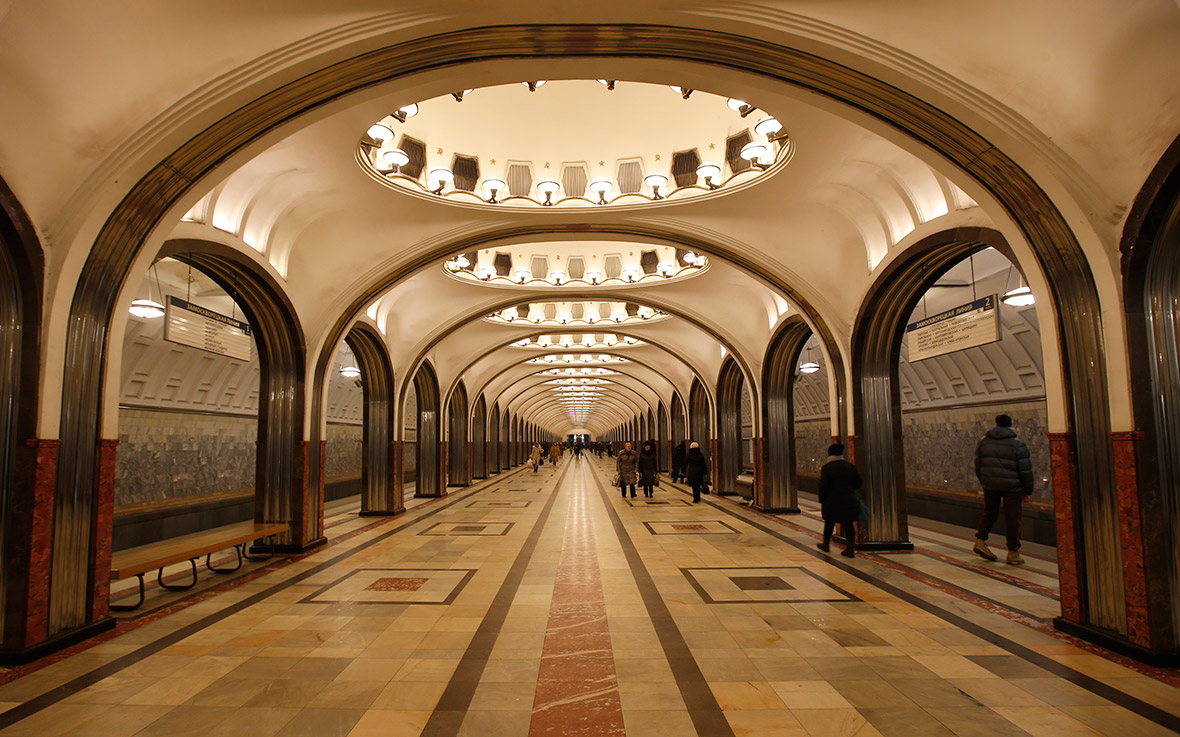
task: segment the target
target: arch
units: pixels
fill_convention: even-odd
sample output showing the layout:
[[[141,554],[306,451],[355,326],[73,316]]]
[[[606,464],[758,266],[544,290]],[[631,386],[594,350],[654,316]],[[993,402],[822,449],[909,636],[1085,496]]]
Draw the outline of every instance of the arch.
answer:
[[[44,256],[34,228],[18,199],[4,180],[0,178],[0,557],[0,658],[19,657],[19,652],[45,639],[43,617],[29,615],[44,611],[47,601],[32,583],[49,579],[48,567],[36,559],[36,550],[49,550],[51,530],[49,505],[39,487],[35,470],[53,462],[58,450],[57,441],[37,438],[36,413],[40,398],[41,353],[40,346],[43,294]]]
[[[359,364],[364,401],[362,474],[361,485],[361,516],[380,516],[397,514],[403,511],[402,487],[397,476],[398,469],[393,461],[393,444],[398,436],[393,408],[394,394],[394,374],[384,339],[377,330],[367,323],[358,322],[350,330],[345,339]]]
[[[671,400],[670,421],[670,433],[673,449],[677,446],[683,445],[686,439],[687,425],[685,411],[685,405],[678,392],[674,392]]]
[[[1130,528],[1124,524],[1124,547],[1143,551],[1144,581],[1139,585],[1128,579],[1128,608],[1138,610],[1139,616],[1129,617],[1129,637],[1135,644],[1158,651],[1180,651],[1180,527],[1180,388],[1180,176],[1180,138],[1175,140],[1149,175],[1129,215],[1121,245],[1128,352],[1134,356],[1150,356],[1147,372],[1133,376],[1132,387],[1135,433],[1114,433],[1116,455],[1122,467],[1134,467],[1137,477],[1135,488],[1120,488],[1120,506],[1125,516],[1142,521],[1142,535],[1136,539],[1126,534]]]
[[[499,403],[497,402],[493,404],[488,417],[488,437],[487,460],[489,475],[499,473],[503,470],[502,457],[502,428],[503,420]]]
[[[512,467],[510,450],[512,441],[511,430],[511,418],[509,413],[506,408],[500,415],[499,434],[500,438],[499,447],[499,468],[501,472],[506,471]]]
[[[489,466],[490,455],[487,450],[488,438],[486,397],[481,394],[474,406],[470,422],[471,432],[471,463],[472,479],[486,479],[489,475]]]
[[[416,446],[417,476],[415,497],[431,498],[445,496],[443,456],[441,442],[441,401],[436,373],[429,361],[423,361],[414,376],[414,388],[417,394],[417,423]]]
[[[460,382],[453,391],[448,406],[448,437],[447,444],[448,486],[466,486],[471,483],[470,448],[468,438],[468,427],[469,411],[467,394],[464,383]]]
[[[1003,207],[1030,242],[1057,303],[1074,309],[1058,312],[1070,402],[1079,466],[1074,476],[1087,488],[1083,499],[1099,498],[1102,511],[1086,515],[1107,527],[1109,501],[1101,490],[1113,474],[1109,448],[1106,379],[1099,301],[1083,252],[1061,213],[1035,180],[1003,151],[950,114],[897,87],[844,64],[772,42],[703,29],[623,24],[580,25],[550,24],[461,29],[362,53],[303,75],[247,103],[197,134],[148,170],[115,207],[101,229],[81,273],[70,309],[64,361],[85,380],[63,386],[59,474],[61,491],[70,495],[63,511],[91,513],[98,485],[94,449],[102,402],[100,382],[106,354],[106,333],[120,288],[136,255],[163,216],[220,164],[290,120],[340,96],[386,81],[439,68],[495,59],[543,60],[577,54],[593,57],[620,57],[710,64],[801,87],[850,106],[895,128],[970,176]],[[321,353],[314,368],[315,386],[321,386],[330,358]],[[76,621],[79,584],[70,584],[71,613],[56,622]],[[374,295],[372,290],[358,297],[346,314],[350,320]],[[833,414],[843,423],[843,391],[837,390]],[[401,272],[409,273],[437,255],[423,254]],[[842,383],[844,372],[832,350],[832,377]],[[346,329],[338,324],[327,337],[327,344],[336,344]],[[322,415],[322,398],[313,393],[312,417]],[[826,346],[835,347],[821,322],[816,324]],[[311,441],[319,442],[320,425],[313,421]],[[78,545],[63,550],[77,560]],[[1102,625],[1119,623],[1100,616]]]
[[[732,358],[727,358],[722,365],[717,382],[716,405],[716,436],[717,448],[713,478],[717,494],[728,495],[737,493],[737,479],[742,471],[742,444],[741,405],[744,379],[740,367]]]
[[[990,246],[1016,261],[1001,233],[987,228],[961,228],[930,235],[912,246],[885,268],[867,292],[853,328],[851,361],[854,376],[859,377],[852,390],[855,436],[849,440],[865,481],[864,496],[871,513],[863,545],[873,548],[909,549],[906,509],[898,369],[905,322],[923,293],[953,264]],[[1067,607],[1073,585],[1080,586],[1088,617],[1099,627],[1125,633],[1127,619],[1123,608],[1122,555],[1118,539],[1118,522],[1110,448],[1108,409],[1106,405],[1103,362],[1101,349],[1075,327],[1062,330],[1065,374],[1078,379],[1067,384],[1072,433],[1050,440],[1077,448],[1076,463],[1055,464],[1055,476],[1063,470],[1074,478],[1063,483],[1055,478],[1055,494],[1068,503],[1074,496],[1080,503],[1072,514],[1084,543],[1077,552],[1083,576],[1075,582],[1063,577],[1063,607]],[[1056,292],[1058,321],[1069,322],[1097,303],[1078,295],[1076,304],[1061,298],[1061,288]],[[1077,287],[1080,280],[1090,285],[1088,269],[1061,279]],[[1069,557],[1073,533],[1063,536],[1059,527],[1059,548]],[[1091,328],[1097,328],[1098,320],[1090,317]],[[1093,360],[1082,372],[1081,364]]]
[[[797,466],[795,448],[795,418],[794,391],[797,365],[801,351],[812,333],[810,328],[801,318],[793,317],[784,321],[770,342],[763,362],[762,385],[763,442],[756,445],[756,468],[760,463],[764,473],[757,474],[753,506],[767,512],[798,513]]]
[[[710,404],[709,397],[705,388],[698,378],[694,377],[689,394],[689,441],[699,443],[701,450],[710,461],[713,459],[710,414]]]
[[[662,400],[658,403],[657,416],[657,430],[656,434],[657,462],[660,472],[668,472],[670,463],[671,449],[670,420],[667,407]]]

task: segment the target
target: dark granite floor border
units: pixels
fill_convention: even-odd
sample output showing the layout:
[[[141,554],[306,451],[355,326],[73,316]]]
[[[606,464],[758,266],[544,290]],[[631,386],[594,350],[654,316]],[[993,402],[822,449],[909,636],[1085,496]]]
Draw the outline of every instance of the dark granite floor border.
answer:
[[[1168,729],[1180,734],[1180,717],[1124,692],[1099,680],[1060,663],[1027,647],[1006,638],[924,599],[844,562],[818,552],[808,543],[795,540],[757,520],[725,507],[722,503],[703,500],[718,510],[835,567],[941,619],[1050,673]]]
[[[501,585],[422,731],[419,737],[457,737],[510,608],[515,598],[544,528],[548,521],[569,467],[565,466],[557,478],[551,493]]]
[[[716,535],[728,535],[741,534],[741,532],[721,520],[707,520],[686,519],[682,520],[658,520],[642,521],[643,525],[651,535],[666,536],[686,535],[691,536]],[[705,531],[682,531],[660,532],[651,526],[654,524],[699,524],[705,522],[716,522],[728,530],[715,532]]]
[[[506,526],[501,532],[495,533],[473,532],[455,532],[451,531],[437,532],[432,531],[440,525],[448,523],[436,523],[417,533],[418,536],[461,537],[499,537],[506,536],[511,529],[515,526],[516,522],[504,521],[482,521],[480,522],[457,522],[449,524],[466,526],[485,525],[483,526],[502,525]]]
[[[624,525],[602,483],[597,472],[592,468],[588,469],[599,493],[642,599],[672,672],[675,681],[699,737],[736,737],[734,732],[694,657]]]
[[[407,512],[405,516],[416,516],[371,539],[347,550],[286,580],[234,603],[118,658],[94,669],[0,714],[0,731],[62,701],[70,696],[147,658],[218,622],[343,561],[355,554],[470,498],[483,490],[483,483],[468,493],[459,494],[430,509],[417,507]],[[390,522],[402,518],[384,518]]]

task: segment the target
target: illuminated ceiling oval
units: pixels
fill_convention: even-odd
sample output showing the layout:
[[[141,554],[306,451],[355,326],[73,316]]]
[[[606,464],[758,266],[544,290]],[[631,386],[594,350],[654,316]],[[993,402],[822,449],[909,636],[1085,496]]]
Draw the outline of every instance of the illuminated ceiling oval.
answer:
[[[463,206],[510,209],[625,207],[650,206],[696,198],[718,196],[755,184],[785,167],[795,147],[780,121],[751,104],[705,92],[654,84],[603,80],[563,80],[527,82],[467,90],[404,105],[360,132],[357,160],[372,178],[393,190]]]

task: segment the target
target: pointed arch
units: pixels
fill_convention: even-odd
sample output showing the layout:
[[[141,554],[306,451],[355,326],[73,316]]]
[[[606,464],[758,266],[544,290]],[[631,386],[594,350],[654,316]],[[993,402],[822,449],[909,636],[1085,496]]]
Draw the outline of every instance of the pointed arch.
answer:
[[[416,444],[417,476],[415,497],[435,498],[445,495],[443,457],[441,442],[441,402],[436,372],[428,361],[423,361],[414,376],[414,388],[417,394],[417,425]]]
[[[713,478],[717,493],[724,495],[737,494],[737,479],[742,471],[742,436],[741,407],[744,378],[741,369],[733,358],[727,358],[721,368],[717,382],[716,419],[717,451]]]
[[[471,460],[472,479],[485,479],[490,475],[488,466],[490,455],[487,450],[488,438],[488,427],[486,397],[481,394],[475,403],[470,421],[471,433],[471,445],[472,451]]]
[[[795,447],[795,418],[794,391],[796,376],[796,366],[804,346],[813,332],[801,318],[793,317],[784,322],[772,339],[763,362],[762,387],[762,407],[764,440],[760,449],[763,471],[755,486],[754,507],[767,512],[798,512],[797,465]]]
[[[470,459],[470,448],[468,436],[469,411],[467,393],[464,385],[461,380],[452,392],[448,407],[448,433],[447,446],[448,486],[468,486],[471,482]]]
[[[393,455],[393,444],[397,435],[394,410],[394,378],[392,366],[384,339],[377,330],[367,323],[357,323],[350,330],[345,339],[357,360],[361,374],[364,406],[361,493],[361,516],[385,516],[403,512],[402,487],[396,477],[397,470]]]

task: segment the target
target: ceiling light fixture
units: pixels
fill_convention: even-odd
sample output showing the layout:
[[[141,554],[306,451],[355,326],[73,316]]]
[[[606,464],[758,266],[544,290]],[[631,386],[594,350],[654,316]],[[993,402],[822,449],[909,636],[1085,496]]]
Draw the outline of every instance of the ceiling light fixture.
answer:
[[[455,92],[451,93],[457,102],[462,102],[466,95],[470,94],[474,89],[466,89],[459,92]]]
[[[346,366],[341,368],[339,372],[343,377],[350,378],[358,378],[361,374],[360,369],[354,366]]]
[[[717,189],[720,186],[714,181],[721,173],[721,167],[712,163],[703,163],[697,167],[696,172],[698,176],[704,179],[707,187],[711,190]]]
[[[653,199],[662,199],[660,192],[660,188],[668,184],[668,177],[660,173],[653,173],[647,175],[644,179],[645,184],[652,188],[653,192]]]
[[[780,121],[773,117],[766,117],[759,121],[754,127],[755,133],[766,137],[768,141],[775,142],[787,137],[787,133],[783,132],[783,127]]]
[[[431,169],[428,176],[430,180],[437,182],[437,188],[432,192],[435,194],[441,194],[443,190],[449,183],[453,181],[454,176],[452,170],[442,167]]]
[[[492,177],[483,180],[483,186],[490,196],[489,202],[493,204],[498,204],[497,197],[499,192],[503,191],[507,184],[501,179]]]
[[[371,126],[367,132],[367,136],[374,141],[376,141],[378,145],[382,145],[394,138],[394,133],[389,127],[380,123],[378,123]]]
[[[1001,299],[1004,304],[1016,307],[1023,307],[1035,304],[1035,298],[1029,286],[1022,286],[1005,293]]]
[[[534,92],[542,86],[546,84],[546,80],[539,80],[535,81],[530,81],[522,82],[522,84],[528,88],[530,92]]]
[[[537,190],[546,196],[542,204],[546,206],[552,206],[552,197],[560,188],[560,184],[554,180],[543,180],[537,183]]]
[[[760,169],[764,169],[769,166],[764,160],[770,152],[769,146],[765,143],[754,141],[744,145],[740,151],[739,155],[744,159],[748,161],[754,166]]]
[[[732,110],[739,113],[742,118],[744,118],[757,109],[757,108],[743,101],[732,98],[727,99],[727,106]]]
[[[613,182],[609,179],[603,178],[599,178],[590,182],[589,187],[590,190],[599,196],[598,204],[604,205],[607,204],[606,198],[613,188]]]
[[[164,306],[150,299],[136,299],[131,302],[129,310],[130,314],[142,318],[149,319],[161,317],[165,314],[165,310]]]
[[[419,110],[418,105],[414,103],[401,107],[390,115],[401,123],[405,123],[407,119],[416,116]]]
[[[403,166],[409,162],[409,156],[405,151],[399,148],[395,148],[384,150],[381,154],[381,160],[388,165],[392,167],[392,172],[396,172]]]
[[[682,96],[682,98],[686,100],[690,98],[690,97],[695,90],[674,85],[669,88]]]
[[[603,85],[609,90],[614,90],[616,85],[617,80],[611,80],[599,79],[598,82]]]

